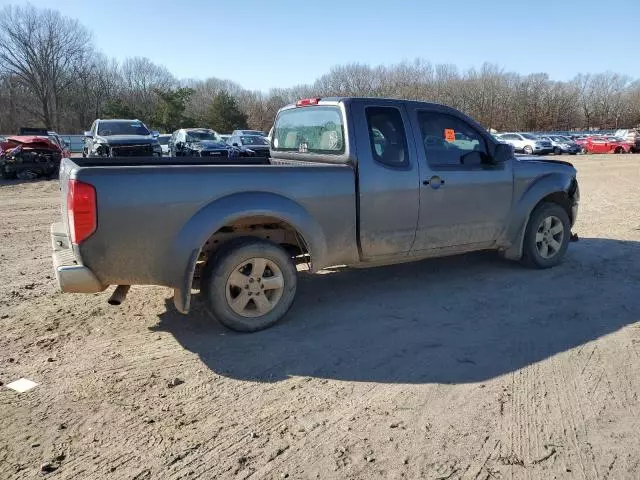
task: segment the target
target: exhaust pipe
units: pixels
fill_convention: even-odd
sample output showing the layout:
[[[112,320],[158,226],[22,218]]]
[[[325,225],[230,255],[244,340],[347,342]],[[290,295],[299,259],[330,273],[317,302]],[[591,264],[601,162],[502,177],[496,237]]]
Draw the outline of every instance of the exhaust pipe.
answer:
[[[121,304],[125,300],[131,285],[118,285],[108,300],[108,304],[117,306]]]

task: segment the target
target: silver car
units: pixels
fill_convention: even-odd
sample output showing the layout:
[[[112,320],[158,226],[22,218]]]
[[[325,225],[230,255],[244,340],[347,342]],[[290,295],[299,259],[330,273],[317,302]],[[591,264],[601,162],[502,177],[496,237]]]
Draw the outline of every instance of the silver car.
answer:
[[[169,148],[168,144],[170,137],[171,139],[171,134],[163,134],[158,136],[158,140],[161,146],[163,156],[169,156]]]
[[[543,140],[547,140],[551,142],[553,148],[553,152],[557,155],[561,154],[566,153],[573,155],[580,153],[581,147],[569,138],[561,135],[556,135],[552,134],[550,135],[546,135],[539,137]]]
[[[501,141],[513,146],[515,151],[519,153],[524,153],[529,155],[536,154],[547,154],[553,152],[553,147],[550,141],[544,140],[533,134],[527,133],[517,133],[504,133],[499,136]]]

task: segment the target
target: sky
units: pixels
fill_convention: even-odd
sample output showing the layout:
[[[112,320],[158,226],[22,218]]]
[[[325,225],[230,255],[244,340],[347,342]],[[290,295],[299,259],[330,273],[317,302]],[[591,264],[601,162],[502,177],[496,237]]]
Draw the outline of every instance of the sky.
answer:
[[[93,33],[96,46],[106,54],[119,60],[132,56],[143,56],[165,66],[179,79],[216,77],[233,80],[246,88],[266,91],[271,88],[310,83],[336,65],[355,62],[377,65],[421,58],[434,63],[452,63],[463,69],[480,66],[487,60],[507,70],[523,74],[545,72],[556,80],[569,80],[577,74],[611,71],[640,79],[640,62],[638,58],[638,0],[623,0],[611,3],[589,0],[538,0],[534,2],[518,0],[458,0],[451,2],[443,0],[331,0],[313,1],[273,0],[269,1],[249,0],[226,1],[206,0],[30,0],[31,5],[59,10],[64,15],[76,18]],[[0,5],[26,3],[14,0],[0,0]]]

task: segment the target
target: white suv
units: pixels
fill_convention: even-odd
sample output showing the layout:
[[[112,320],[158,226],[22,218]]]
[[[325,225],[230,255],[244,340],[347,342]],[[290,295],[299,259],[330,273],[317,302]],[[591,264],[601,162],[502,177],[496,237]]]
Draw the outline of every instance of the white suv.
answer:
[[[543,140],[535,135],[528,133],[504,133],[499,135],[499,139],[505,143],[512,145],[515,151],[524,153],[529,155],[534,154],[547,154],[553,152],[553,145],[547,140]]]

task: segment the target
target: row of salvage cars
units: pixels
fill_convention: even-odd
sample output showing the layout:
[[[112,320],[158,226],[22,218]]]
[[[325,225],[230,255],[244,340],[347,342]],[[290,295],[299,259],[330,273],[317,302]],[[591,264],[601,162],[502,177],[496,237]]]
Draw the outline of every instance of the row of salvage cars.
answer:
[[[595,134],[566,134],[548,133],[508,132],[493,135],[496,139],[513,147],[516,153],[533,154],[570,154],[574,155],[579,153],[586,154],[608,153],[615,154],[640,153],[640,134],[635,130],[620,130],[611,135]]]
[[[175,131],[172,135],[160,135],[158,139],[162,147],[163,154],[174,157],[183,156],[236,158],[241,157],[260,157],[265,159],[269,157],[269,143],[262,132],[251,130],[237,130],[229,135],[221,135],[213,130],[205,128],[186,128]]]
[[[40,177],[53,177],[57,175],[62,157],[71,156],[67,143],[62,141],[56,133],[44,130],[23,128],[19,135],[4,137],[0,137],[0,173],[3,179],[15,179],[30,180]]]

